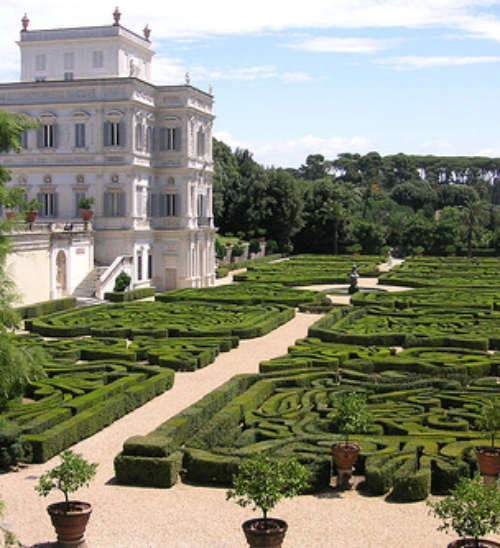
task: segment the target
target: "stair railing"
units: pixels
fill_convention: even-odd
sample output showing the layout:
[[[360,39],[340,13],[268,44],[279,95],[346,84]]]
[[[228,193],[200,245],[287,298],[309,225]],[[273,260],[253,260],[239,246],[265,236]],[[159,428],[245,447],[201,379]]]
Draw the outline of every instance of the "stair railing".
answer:
[[[113,262],[98,278],[96,282],[96,297],[101,300],[104,300],[104,293],[113,291],[116,277],[122,272],[124,271],[132,277],[133,271],[133,256],[118,256]]]

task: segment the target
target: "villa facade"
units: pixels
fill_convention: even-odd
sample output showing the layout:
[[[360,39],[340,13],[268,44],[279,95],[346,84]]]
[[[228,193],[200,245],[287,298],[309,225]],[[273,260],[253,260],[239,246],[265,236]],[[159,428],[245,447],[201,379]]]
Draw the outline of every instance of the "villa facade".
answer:
[[[212,210],[212,153],[213,95],[191,86],[188,75],[184,86],[155,86],[151,81],[153,51],[147,26],[141,36],[120,25],[120,14],[116,10],[113,24],[108,26],[45,30],[29,30],[29,22],[25,16],[19,42],[21,53],[21,82],[0,84],[0,108],[13,113],[22,113],[38,121],[38,128],[26,130],[22,136],[22,153],[3,153],[0,160],[12,173],[12,184],[24,188],[28,199],[36,198],[42,205],[31,230],[16,230],[15,246],[28,249],[40,223],[48,226],[46,233],[59,236],[47,238],[48,280],[46,299],[69,295],[97,264],[103,267],[98,285],[103,291],[112,289],[114,277],[125,269],[132,277],[133,287],[154,286],[160,291],[184,287],[204,287],[213,285],[215,280],[215,233]],[[77,202],[84,197],[95,197],[94,215],[91,223],[81,225]],[[61,247],[57,242],[65,234],[74,232],[78,224],[77,236]],[[85,249],[86,261],[76,261],[77,254],[72,245]],[[62,290],[60,280],[67,281]]]

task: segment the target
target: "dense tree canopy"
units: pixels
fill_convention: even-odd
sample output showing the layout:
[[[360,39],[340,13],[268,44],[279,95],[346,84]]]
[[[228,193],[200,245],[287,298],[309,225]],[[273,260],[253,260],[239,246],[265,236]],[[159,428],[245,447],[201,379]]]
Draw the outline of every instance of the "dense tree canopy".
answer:
[[[37,349],[26,349],[15,344],[11,330],[17,323],[18,319],[13,307],[17,299],[15,284],[9,275],[6,264],[8,254],[10,250],[8,235],[12,228],[12,221],[0,218],[0,408],[9,400],[21,394],[26,384],[31,381],[41,377],[43,373],[41,363],[43,358],[41,352]],[[19,115],[12,115],[0,110],[0,151],[20,151],[19,141],[21,132],[32,125],[27,118]],[[21,207],[23,203],[23,192],[18,188],[6,188],[4,184],[10,180],[10,172],[0,165],[0,207]]]
[[[233,234],[250,239],[257,234],[265,234],[268,240],[274,240],[281,252],[342,253],[356,245],[365,253],[378,252],[387,245],[401,256],[417,251],[431,254],[500,253],[500,159],[468,157],[409,156],[402,153],[384,157],[374,151],[367,154],[343,153],[333,160],[318,154],[309,155],[299,169],[265,168],[257,163],[249,151],[238,149],[234,152],[222,142],[214,141],[214,211],[216,224],[222,234]]]

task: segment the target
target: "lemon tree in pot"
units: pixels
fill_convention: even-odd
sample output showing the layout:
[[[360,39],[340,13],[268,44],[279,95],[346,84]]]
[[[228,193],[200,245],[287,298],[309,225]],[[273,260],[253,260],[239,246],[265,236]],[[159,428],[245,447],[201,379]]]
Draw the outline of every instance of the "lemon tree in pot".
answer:
[[[90,221],[92,219],[93,213],[92,207],[95,203],[95,199],[92,195],[91,197],[84,197],[80,198],[78,202],[78,206],[82,220],[86,221]]]
[[[358,434],[367,432],[372,422],[371,415],[364,395],[356,392],[350,392],[342,394],[331,417],[332,426],[334,430],[343,436],[343,443],[334,444],[332,447],[333,458],[339,474],[339,483],[345,488],[350,486],[349,481],[353,467],[361,449],[360,445],[348,443],[350,435]]]
[[[23,210],[26,222],[31,223],[35,222],[39,210],[43,204],[39,202],[34,198],[29,201],[23,202],[21,204],[21,209]]]
[[[500,472],[500,449],[495,447],[495,439],[500,427],[500,400],[496,398],[483,407],[480,418],[476,421],[476,425],[484,434],[489,436],[490,440],[490,445],[485,447],[476,447],[476,455],[482,476],[497,478]]]
[[[241,461],[238,471],[233,478],[233,488],[227,491],[227,499],[235,498],[237,503],[243,507],[253,504],[255,509],[260,509],[263,517],[245,521],[242,525],[249,546],[254,547],[271,546],[277,548],[281,547],[287,528],[287,523],[283,520],[269,517],[268,514],[282,498],[291,498],[299,494],[307,488],[311,475],[309,471],[294,458],[285,460],[273,459],[266,453],[258,453]]]
[[[92,511],[91,503],[70,500],[69,495],[84,486],[88,486],[95,476],[97,463],[89,464],[81,455],[67,449],[60,456],[60,464],[42,475],[39,479],[39,483],[34,487],[41,496],[46,496],[54,489],[59,489],[64,495],[65,501],[51,504],[47,508],[57,535],[59,545],[63,547],[74,547],[82,545],[84,541],[85,530]]]
[[[500,547],[500,543],[482,538],[482,536],[500,531],[500,491],[495,483],[485,485],[478,474],[473,478],[461,478],[455,488],[451,490],[450,494],[437,501],[428,501],[427,505],[432,509],[429,511],[444,522],[437,529],[447,531],[452,530],[461,538],[448,544],[448,548],[485,548]]]

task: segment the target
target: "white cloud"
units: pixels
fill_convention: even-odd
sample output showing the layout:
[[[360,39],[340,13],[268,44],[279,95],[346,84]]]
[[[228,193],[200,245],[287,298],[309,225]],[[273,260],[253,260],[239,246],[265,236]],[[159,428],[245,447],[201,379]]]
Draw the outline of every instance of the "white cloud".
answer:
[[[362,54],[373,53],[386,49],[389,49],[395,45],[394,41],[378,39],[362,38],[346,38],[324,37],[306,38],[295,44],[290,44],[286,47],[312,52],[327,53],[358,53]]]
[[[296,140],[280,141],[275,140],[263,141],[241,141],[229,133],[223,131],[213,134],[216,138],[222,141],[233,149],[238,148],[247,149],[252,152],[256,161],[266,166],[287,167],[299,167],[310,154],[321,154],[330,159],[335,159],[339,153],[348,151],[354,153],[366,153],[373,149],[373,143],[368,138],[355,136],[350,138],[338,137],[324,138],[308,135]]]
[[[482,156],[494,158],[499,158],[500,156],[500,147],[495,147],[497,148],[485,148],[478,151],[477,156]]]
[[[229,68],[223,69],[221,68],[207,69],[203,67],[193,67],[190,74],[196,79],[200,79],[208,81],[225,80],[248,81],[253,81],[265,79],[271,79],[282,80],[288,82],[307,81],[312,80],[312,77],[306,73],[300,72],[287,72],[281,73],[275,66],[255,66],[244,68]]]
[[[433,151],[436,150],[447,150],[451,148],[451,143],[445,140],[434,140],[424,143],[423,148],[426,149]]]
[[[419,56],[402,56],[400,57],[394,57],[376,60],[377,64],[398,70],[405,70],[457,66],[461,66],[477,64],[500,63],[500,57],[496,56],[467,56],[463,57],[453,56],[437,56],[433,57]]]
[[[191,0],[188,10],[184,3],[141,3],[131,0],[121,0],[122,24],[138,33],[146,23],[153,29],[153,39],[205,35],[230,35],[291,29],[362,28],[392,28],[397,27],[416,28],[426,26],[454,28],[496,40],[500,40],[499,21],[495,16],[483,13],[495,3],[481,0],[382,0],[313,0],[301,3],[291,3],[287,0],[254,0],[250,8],[242,12],[242,4],[231,0]],[[43,4],[36,0],[24,0],[22,8],[13,0],[4,0],[2,4],[3,25],[11,30],[15,20],[20,20],[25,10],[31,19],[31,28],[49,28],[88,25],[111,24],[114,5],[104,6],[101,0],[88,0],[84,3],[69,3],[65,0],[46,0]]]
[[[188,68],[184,61],[185,60],[158,56],[155,56],[153,63],[153,81],[159,85],[179,85],[185,83],[186,72],[188,72]]]

